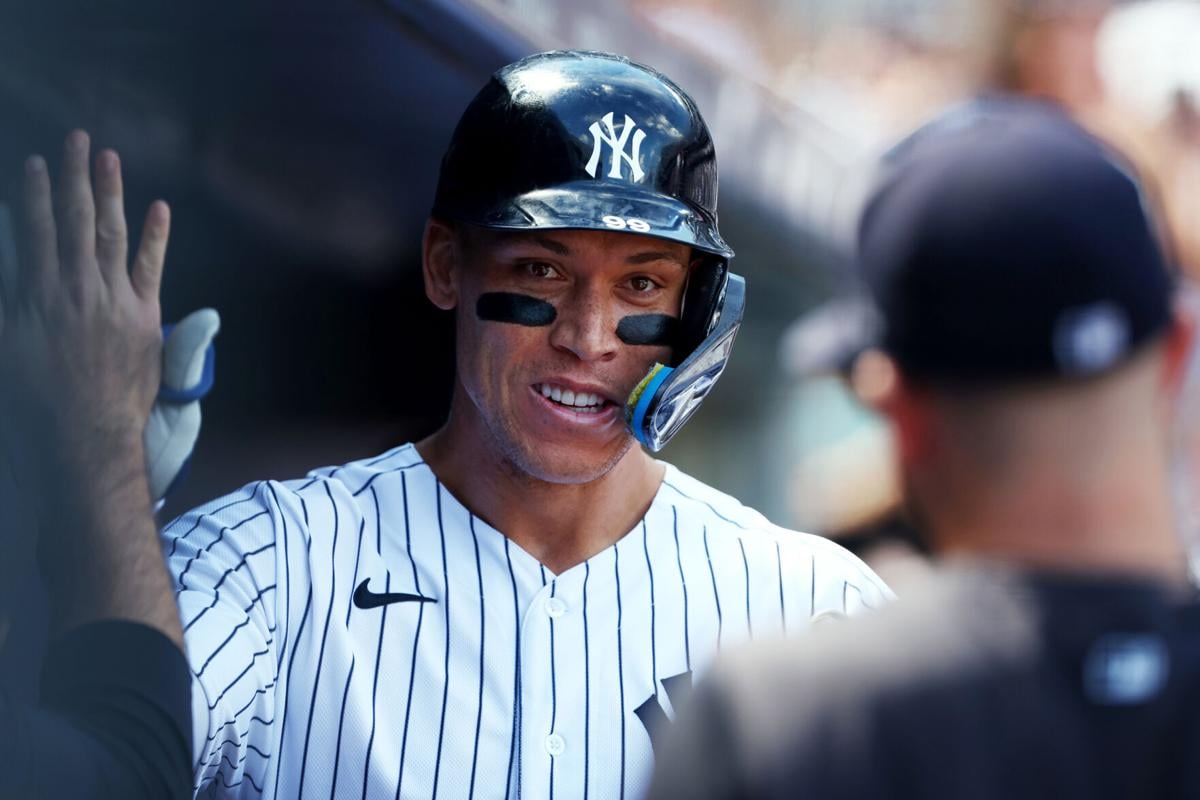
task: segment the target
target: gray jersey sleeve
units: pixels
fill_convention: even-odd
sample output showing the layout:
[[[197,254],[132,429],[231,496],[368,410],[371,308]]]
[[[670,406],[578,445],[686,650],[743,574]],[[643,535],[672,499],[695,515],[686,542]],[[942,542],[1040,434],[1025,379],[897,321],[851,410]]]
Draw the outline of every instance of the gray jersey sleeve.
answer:
[[[726,696],[706,681],[693,694],[682,715],[665,739],[652,780],[647,800],[667,800],[684,797],[694,800],[733,800],[744,796],[746,785],[743,774],[744,767],[736,750],[737,743],[731,733],[732,721],[725,708]]]

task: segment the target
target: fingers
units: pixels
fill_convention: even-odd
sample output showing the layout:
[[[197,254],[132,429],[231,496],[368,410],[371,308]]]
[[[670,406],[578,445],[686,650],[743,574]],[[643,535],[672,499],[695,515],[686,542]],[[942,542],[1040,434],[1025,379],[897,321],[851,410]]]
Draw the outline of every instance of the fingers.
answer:
[[[49,177],[45,160],[36,154],[26,161],[24,192],[25,217],[30,256],[20,275],[20,291],[30,290],[45,293],[57,282],[59,266],[56,228],[52,204]]]
[[[142,236],[132,269],[131,278],[134,290],[144,300],[157,299],[160,289],[170,224],[170,213],[168,205],[164,201],[158,200],[151,204],[144,223]]]
[[[113,150],[104,150],[97,155],[95,166],[95,240],[96,256],[102,276],[110,286],[116,281],[125,280],[127,274],[128,240],[123,198],[123,189],[119,158]]]
[[[87,280],[90,276],[87,271],[94,268],[96,239],[96,214],[89,172],[89,138],[85,132],[77,129],[68,135],[64,148],[62,167],[60,176],[58,198],[60,213],[58,228],[62,273],[66,279]]]
[[[97,263],[104,282],[112,286],[131,278],[135,291],[145,299],[158,296],[169,229],[169,208],[160,201],[151,206],[130,277],[126,269],[129,247],[119,156],[112,150],[101,151],[96,158],[94,195],[88,164],[90,141],[85,131],[75,130],[67,137],[57,195],[57,225],[46,162],[39,156],[31,157],[26,163],[25,204],[31,257],[20,280],[42,293],[50,291],[60,275],[72,285],[86,287],[93,278]],[[0,301],[7,294],[4,253],[0,251]]]

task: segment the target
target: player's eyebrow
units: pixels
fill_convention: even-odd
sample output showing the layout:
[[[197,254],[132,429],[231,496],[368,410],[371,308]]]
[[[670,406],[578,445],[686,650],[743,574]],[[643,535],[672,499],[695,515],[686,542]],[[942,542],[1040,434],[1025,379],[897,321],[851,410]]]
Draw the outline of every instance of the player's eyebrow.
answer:
[[[548,237],[538,236],[531,236],[527,239],[535,244],[556,254],[564,256],[569,255],[571,251],[568,246],[558,241]]]
[[[518,235],[507,237],[513,247],[530,246],[536,246],[561,256],[569,256],[572,252],[571,248],[566,244],[553,238],[534,234]],[[632,254],[626,258],[626,263],[632,265],[641,265],[661,261],[673,262],[685,268],[689,265],[687,260],[668,250],[649,250]]]
[[[633,254],[626,259],[626,263],[637,265],[651,263],[657,261],[669,261],[684,267],[688,266],[686,260],[682,259],[676,254],[669,251],[656,250],[654,251],[645,251]]]
[[[559,256],[569,256],[572,252],[569,246],[552,238],[535,234],[518,233],[506,235],[495,240],[494,248],[496,253],[502,257],[506,257],[526,252],[531,248],[536,248],[548,251]]]

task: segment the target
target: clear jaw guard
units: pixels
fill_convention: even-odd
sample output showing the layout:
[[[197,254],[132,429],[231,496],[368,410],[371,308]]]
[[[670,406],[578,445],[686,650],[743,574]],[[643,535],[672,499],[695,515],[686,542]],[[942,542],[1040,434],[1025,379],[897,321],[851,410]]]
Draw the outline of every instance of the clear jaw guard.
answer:
[[[657,363],[627,401],[626,416],[628,427],[639,442],[652,452],[660,451],[700,406],[724,370],[744,313],[745,301],[745,280],[730,272],[710,332],[700,345],[675,368]]]

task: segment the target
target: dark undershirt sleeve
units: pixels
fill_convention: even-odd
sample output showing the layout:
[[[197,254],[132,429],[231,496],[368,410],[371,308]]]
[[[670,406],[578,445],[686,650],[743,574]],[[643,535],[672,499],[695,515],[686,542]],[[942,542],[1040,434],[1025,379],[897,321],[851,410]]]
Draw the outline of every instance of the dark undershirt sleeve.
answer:
[[[80,798],[121,798],[130,800],[190,797],[192,793],[190,673],[184,654],[160,632],[133,622],[106,621],[85,625],[68,633],[48,647],[42,671],[42,703],[37,708],[0,693],[0,798]]]

